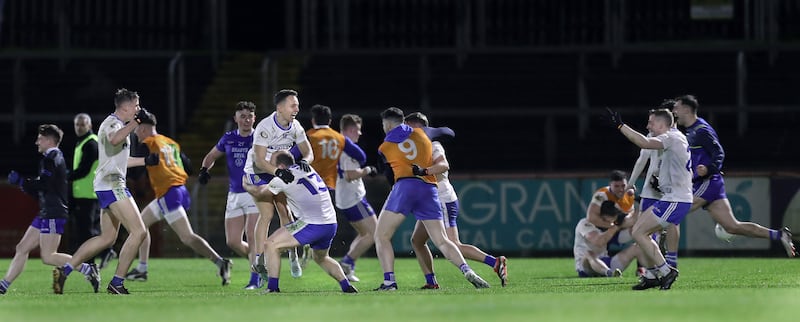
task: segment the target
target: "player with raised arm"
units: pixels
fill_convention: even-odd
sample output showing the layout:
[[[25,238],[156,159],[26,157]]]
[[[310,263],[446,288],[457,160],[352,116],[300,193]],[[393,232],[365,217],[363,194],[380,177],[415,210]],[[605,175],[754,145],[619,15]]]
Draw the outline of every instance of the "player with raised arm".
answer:
[[[692,196],[691,187],[691,163],[688,143],[685,136],[673,126],[674,118],[670,110],[666,109],[658,109],[650,111],[647,128],[654,136],[649,138],[634,130],[623,123],[619,114],[607,108],[612,123],[627,139],[641,148],[646,149],[658,150],[661,155],[661,160],[659,166],[659,189],[664,192],[664,196],[652,206],[640,213],[632,231],[632,235],[637,244],[642,250],[642,263],[648,269],[638,285],[633,286],[633,290],[642,290],[658,286],[663,290],[669,290],[679,275],[679,271],[668,264],[655,241],[651,237],[652,233],[659,231],[668,225],[677,225],[687,215],[691,205]]]
[[[149,228],[153,224],[164,219],[179,237],[182,243],[201,255],[212,261],[217,267],[224,286],[229,284],[232,262],[228,259],[222,257],[201,237],[194,232],[188,220],[186,210],[190,208],[191,200],[185,185],[188,176],[184,169],[188,166],[188,157],[181,152],[179,144],[170,138],[160,134],[156,131],[157,121],[155,115],[148,112],[147,116],[135,130],[140,143],[147,147],[149,154],[143,158],[151,185],[155,193],[155,199],[146,206],[141,214],[145,227]],[[149,232],[139,248],[139,265],[126,275],[126,279],[143,281],[147,281],[147,268],[151,241]]]
[[[248,152],[252,147],[256,105],[248,101],[241,101],[236,104],[235,113],[233,119],[238,129],[226,132],[210,150],[203,159],[198,178],[198,182],[204,185],[208,183],[211,177],[210,172],[218,158],[225,156],[228,173],[229,185],[225,214],[225,230],[226,242],[229,248],[242,257],[248,258],[250,263],[254,263],[256,254],[255,245],[255,229],[258,216],[258,210],[252,196],[243,189],[241,179],[244,174],[244,167]],[[245,288],[250,290],[260,288],[263,284],[257,272],[251,272],[249,281]],[[246,237],[247,243],[242,238]]]
[[[53,273],[53,289],[56,294],[62,294],[65,281],[76,266],[83,272],[84,268],[82,262],[109,247],[116,241],[120,224],[126,228],[128,235],[119,254],[118,265],[113,278],[107,288],[109,294],[130,294],[124,285],[124,278],[142,242],[147,234],[138,209],[126,185],[127,168],[144,165],[142,158],[130,158],[130,135],[140,123],[147,120],[147,111],[140,106],[138,93],[122,88],[115,93],[115,111],[102,122],[98,132],[98,140],[99,161],[94,182],[94,188],[99,200],[101,209],[101,234],[86,241],[63,267],[56,268]]]
[[[685,95],[677,98],[673,110],[680,125],[686,127],[686,135],[689,142],[694,173],[693,180],[694,201],[692,205],[691,212],[701,207],[708,211],[714,221],[720,224],[729,234],[768,239],[781,242],[786,252],[788,257],[796,257],[796,251],[792,241],[792,234],[787,226],[780,230],[769,229],[755,223],[738,221],[735,217],[725,191],[722,170],[725,154],[716,132],[706,120],[697,116],[699,104],[696,98],[691,95]]]
[[[296,119],[299,109],[298,93],[294,90],[284,89],[275,94],[274,101],[277,110],[260,121],[255,129],[253,143],[253,147],[249,150],[245,164],[244,171],[253,185],[266,185],[275,176],[288,183],[293,181],[293,177],[290,171],[278,168],[270,162],[271,154],[277,151],[287,151],[297,144],[302,156],[297,163],[305,170],[309,169],[314,156],[302,125]],[[285,225],[292,221],[286,205],[285,196],[264,192],[260,194],[252,194],[256,202],[259,212],[259,216],[256,226],[255,241],[256,257],[252,264],[255,271],[261,273],[265,270],[265,265],[260,258],[269,229],[270,222],[277,207],[281,225]],[[302,269],[295,250],[289,250],[289,254],[292,276],[296,278],[302,276]]]
[[[66,163],[59,145],[63,137],[63,132],[58,126],[51,124],[44,124],[37,128],[38,134],[35,142],[38,152],[43,156],[39,164],[39,172],[37,177],[31,178],[23,178],[15,170],[10,172],[8,178],[10,184],[21,187],[25,191],[38,199],[39,205],[38,213],[15,248],[15,254],[4,277],[0,282],[0,295],[7,293],[12,283],[23,271],[31,252],[39,246],[42,262],[47,265],[61,266],[71,259],[71,255],[59,253],[58,249],[68,216],[67,197],[68,192]],[[96,266],[92,263],[82,265],[81,270],[97,292],[100,279]]]
[[[467,280],[477,288],[488,288],[489,284],[473,271],[465,261],[458,247],[447,238],[443,222],[443,217],[437,190],[435,175],[448,170],[448,165],[442,161],[432,162],[440,156],[435,154],[430,140],[422,129],[414,129],[404,123],[404,114],[399,108],[391,107],[381,113],[383,129],[386,134],[384,141],[379,147],[379,153],[388,166],[386,171],[391,173],[394,183],[378,219],[375,235],[375,244],[378,257],[384,273],[384,282],[375,290],[380,291],[392,291],[398,289],[394,272],[394,252],[391,242],[392,237],[401,223],[405,220],[407,215],[413,214],[417,220],[422,221],[432,241],[445,257],[461,270]]]
[[[507,283],[507,260],[505,256],[496,257],[488,254],[472,244],[465,244],[460,241],[457,221],[459,206],[457,195],[449,180],[449,170],[436,175],[437,190],[441,204],[441,208],[444,214],[443,218],[447,237],[457,246],[465,258],[484,263],[494,270],[501,282],[501,286],[505,287]],[[428,233],[421,221],[417,221],[412,234],[411,243],[422,271],[425,276],[426,283],[421,289],[439,289],[433,268],[433,256],[427,244],[429,238]],[[430,128],[427,116],[419,112],[415,112],[405,116],[405,123],[413,128],[422,128],[432,142],[433,154],[438,156],[433,161],[434,163],[443,162],[449,168],[449,162],[446,157],[444,147],[440,141],[442,137],[456,135],[450,128]]]
[[[268,271],[266,293],[273,293],[280,292],[279,281],[281,261],[280,256],[280,251],[294,248],[301,245],[310,245],[314,253],[313,257],[315,261],[321,268],[338,282],[343,293],[357,293],[356,289],[351,285],[338,263],[329,256],[329,249],[337,229],[336,216],[325,182],[311,166],[307,169],[296,163],[290,153],[283,151],[277,151],[272,154],[272,163],[282,170],[288,171],[292,176],[292,180],[288,182],[279,177],[272,178],[268,185],[257,186],[252,184],[248,176],[243,177],[243,187],[253,194],[269,193],[274,194],[285,193],[291,211],[299,216],[297,221],[284,225],[268,237],[265,247],[265,253]]]
[[[356,262],[368,249],[374,245],[374,234],[377,222],[374,210],[366,198],[366,190],[362,178],[366,176],[374,176],[378,173],[374,166],[363,166],[363,162],[360,162],[346,153],[342,153],[338,163],[338,172],[336,180],[337,193],[334,194],[336,207],[342,211],[345,217],[358,234],[353,240],[347,253],[340,262],[342,269],[351,282],[358,282],[359,278],[355,276]],[[350,141],[357,143],[361,135],[362,118],[357,115],[353,114],[344,114],[340,120],[340,131]]]

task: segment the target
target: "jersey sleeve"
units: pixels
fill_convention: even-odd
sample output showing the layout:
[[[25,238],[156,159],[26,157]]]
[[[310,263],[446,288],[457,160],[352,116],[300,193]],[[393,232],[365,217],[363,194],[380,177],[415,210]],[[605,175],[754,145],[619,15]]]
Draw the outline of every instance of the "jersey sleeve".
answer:
[[[225,145],[226,139],[226,135],[223,135],[218,141],[215,147],[218,151],[225,153],[226,152]]]
[[[284,191],[285,191],[288,186],[283,180],[277,177],[275,177],[268,183],[268,188],[271,193],[276,195]]]
[[[344,153],[351,157],[358,162],[362,166],[366,164],[366,155],[363,149],[350,140],[346,135],[344,138]]]
[[[300,143],[308,141],[308,139],[305,131],[300,122],[295,119],[292,126],[294,133],[295,141],[296,143]]]
[[[269,133],[264,123],[269,119],[265,119],[260,122],[257,126],[253,135],[253,145],[257,145],[265,147],[269,146]]]
[[[592,198],[591,204],[595,204],[596,205],[601,206],[603,202],[608,200],[608,197],[604,191],[599,190],[595,192]]]
[[[601,232],[595,225],[591,223],[587,220],[585,220],[581,222],[583,223],[579,223],[578,229],[576,230],[579,235],[584,238],[587,238],[590,233],[595,232],[601,233],[599,232]]]
[[[719,173],[722,168],[724,157],[724,151],[717,138],[714,137],[711,132],[704,128],[697,130],[695,138],[699,144],[709,156],[710,160],[710,164],[705,165],[708,169],[709,175]]]
[[[432,144],[432,160],[435,160],[441,156],[442,157],[446,159],[445,152],[444,148],[441,143],[437,141],[433,141]]]
[[[357,170],[361,168],[359,162],[353,158],[346,154],[343,154],[340,159],[340,166],[343,172],[344,171],[350,171]]]

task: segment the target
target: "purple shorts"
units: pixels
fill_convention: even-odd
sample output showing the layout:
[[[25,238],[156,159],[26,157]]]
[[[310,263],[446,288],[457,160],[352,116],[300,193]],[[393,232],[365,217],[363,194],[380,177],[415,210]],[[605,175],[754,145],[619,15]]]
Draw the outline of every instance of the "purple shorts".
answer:
[[[249,176],[250,182],[254,185],[265,185],[269,183],[274,177],[275,176],[267,173],[262,173],[260,174],[246,174]]]
[[[688,214],[691,207],[692,203],[679,202],[657,201],[653,206],[652,210],[655,215],[665,222],[671,223],[675,225],[679,225],[683,218]]]
[[[35,228],[39,230],[41,234],[63,234],[64,230],[67,220],[66,218],[52,219],[48,219],[36,216],[33,220],[30,226]]]
[[[182,206],[187,211],[190,207],[191,203],[191,199],[188,190],[182,185],[180,186],[173,186],[169,188],[165,195],[160,198],[158,198],[157,203],[162,213],[166,214],[167,213],[175,210]]]
[[[316,250],[321,250],[330,248],[333,239],[337,230],[337,224],[310,224],[306,223],[301,220],[297,220],[284,226],[291,235],[302,245],[309,245]]]
[[[595,277],[603,277],[606,275],[601,275],[593,272],[589,273],[585,272],[581,270],[577,270],[578,276],[582,278]],[[611,265],[611,259],[613,258],[606,256],[602,256],[604,257],[599,257],[600,260],[610,267]]]
[[[647,209],[658,201],[660,201],[658,199],[646,198],[641,198],[640,211],[643,211],[647,210]]]
[[[708,204],[720,199],[725,199],[727,198],[724,186],[724,180],[722,176],[717,174],[710,177],[704,180],[695,182],[693,185],[694,196],[704,199]]]
[[[374,216],[375,214],[374,210],[368,202],[364,196],[357,204],[352,207],[345,209],[341,210],[344,214],[346,218],[349,222],[356,222],[361,220],[370,216]]]
[[[406,215],[413,214],[417,220],[442,220],[442,211],[438,195],[437,185],[427,183],[419,179],[409,178],[398,180],[394,185],[385,203],[384,208],[386,210]]]
[[[109,205],[117,201],[124,200],[131,197],[130,191],[126,188],[112,189],[114,190],[96,191],[101,210],[102,209],[108,209]]]
[[[444,210],[447,216],[443,218],[445,222],[445,227],[456,227],[458,223],[456,223],[459,210],[459,205],[458,200],[443,204]]]

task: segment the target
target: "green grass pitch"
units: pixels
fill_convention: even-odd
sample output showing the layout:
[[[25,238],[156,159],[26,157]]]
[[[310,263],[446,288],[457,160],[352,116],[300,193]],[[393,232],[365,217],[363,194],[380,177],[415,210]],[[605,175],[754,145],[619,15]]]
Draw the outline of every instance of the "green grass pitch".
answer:
[[[212,262],[199,259],[153,259],[150,263],[149,280],[145,282],[126,281],[126,285],[132,294],[128,296],[105,295],[105,286],[112,276],[116,261],[102,272],[101,294],[95,294],[82,276],[73,274],[67,281],[64,295],[53,295],[51,289],[51,267],[45,266],[37,259],[32,259],[6,295],[0,296],[0,321],[259,321],[597,321],[800,321],[800,261],[793,259],[761,258],[680,258],[680,278],[669,291],[652,290],[636,292],[629,287],[637,282],[630,267],[621,278],[582,279],[575,277],[571,258],[509,259],[509,285],[503,289],[490,267],[470,261],[471,266],[493,286],[489,289],[475,290],[452,264],[439,257],[434,261],[441,290],[418,290],[425,282],[414,258],[397,259],[396,272],[400,290],[395,292],[373,292],[383,278],[377,258],[363,258],[358,262],[359,294],[342,294],[337,283],[312,262],[307,267],[302,278],[292,279],[288,271],[288,262],[284,255],[280,285],[282,293],[272,294],[243,290],[249,276],[246,260],[235,259],[231,286],[222,287]],[[4,273],[10,260],[2,258],[0,265]]]

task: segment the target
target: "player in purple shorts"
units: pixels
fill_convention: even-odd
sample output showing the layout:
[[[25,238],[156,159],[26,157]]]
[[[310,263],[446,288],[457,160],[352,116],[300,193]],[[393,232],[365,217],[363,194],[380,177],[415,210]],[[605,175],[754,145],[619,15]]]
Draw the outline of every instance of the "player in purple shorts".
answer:
[[[459,205],[457,195],[449,180],[448,170],[436,175],[438,193],[444,214],[443,218],[445,229],[448,239],[458,246],[465,258],[483,263],[492,268],[499,278],[503,287],[507,285],[507,258],[503,256],[497,257],[490,255],[473,245],[461,243],[457,223]],[[421,289],[439,289],[433,269],[433,256],[427,244],[429,236],[427,231],[421,222],[417,221],[412,236],[411,242],[423,273],[426,279],[426,283]],[[433,163],[444,162],[449,170],[449,162],[446,157],[444,148],[441,141],[446,138],[453,138],[455,134],[450,128],[430,128],[427,116],[419,112],[415,112],[405,116],[405,123],[413,128],[422,128],[431,140],[435,158]]]
[[[262,278],[267,280],[267,288],[263,293],[271,293],[280,292],[279,281],[281,261],[279,253],[303,245],[310,245],[313,250],[313,259],[322,269],[338,282],[343,293],[355,293],[359,292],[350,283],[339,264],[329,256],[329,250],[337,228],[336,214],[324,181],[311,166],[308,170],[296,164],[291,154],[285,151],[277,151],[272,154],[271,163],[275,164],[277,168],[290,172],[293,176],[293,180],[288,182],[278,177],[272,178],[267,185],[253,185],[249,176],[244,176],[242,182],[245,189],[255,195],[266,193],[278,194],[285,193],[289,206],[293,213],[299,215],[297,220],[283,226],[271,234],[265,243],[266,271],[259,269],[259,273],[267,273]]]
[[[358,282],[359,278],[355,276],[356,262],[368,249],[374,245],[374,234],[377,222],[374,210],[366,198],[366,190],[362,178],[366,176],[374,176],[378,173],[374,166],[362,166],[360,161],[346,153],[342,153],[339,157],[336,183],[335,204],[345,216],[347,220],[358,234],[353,240],[347,253],[341,260],[340,264],[349,280],[353,282]],[[357,115],[347,114],[340,118],[340,133],[354,143],[357,143],[361,135],[362,118]]]
[[[246,101],[237,102],[233,119],[238,128],[225,133],[204,157],[198,178],[199,183],[204,185],[208,183],[211,177],[210,171],[218,158],[225,155],[229,181],[229,188],[225,213],[225,233],[227,246],[240,256],[248,258],[250,263],[255,262],[255,247],[251,245],[255,238],[255,229],[258,216],[258,209],[251,195],[245,191],[240,180],[244,174],[244,166],[248,152],[252,146],[256,104]],[[256,272],[250,272],[250,279],[245,289],[253,290],[261,287],[263,283]],[[244,236],[248,242],[243,241]]]
[[[686,134],[690,147],[692,165],[695,166],[693,181],[694,200],[691,211],[701,207],[707,210],[714,221],[721,225],[727,233],[758,238],[763,238],[781,242],[789,258],[797,255],[789,228],[785,227],[780,230],[770,229],[751,222],[741,222],[736,219],[726,195],[724,187],[724,180],[721,172],[725,155],[717,134],[707,121],[697,116],[699,104],[696,98],[692,95],[685,95],[677,98],[673,110],[677,118],[677,122],[686,128]]]
[[[10,172],[8,178],[9,183],[21,187],[24,191],[39,199],[39,212],[30,225],[16,247],[16,252],[4,277],[0,282],[0,295],[5,294],[9,289],[12,283],[23,271],[30,253],[38,247],[40,248],[40,255],[43,263],[57,267],[63,265],[71,259],[71,255],[59,253],[58,249],[68,216],[67,200],[68,189],[66,165],[62,152],[58,147],[63,137],[63,131],[53,124],[44,124],[37,127],[38,133],[35,143],[38,150],[43,156],[40,162],[38,176],[33,178],[22,178],[15,170]],[[97,268],[94,264],[83,264],[81,270],[97,292],[100,279]]]
[[[631,233],[638,246],[642,251],[641,262],[647,269],[639,284],[633,286],[633,290],[642,290],[659,286],[663,290],[668,290],[678,277],[679,271],[667,263],[657,244],[651,237],[654,232],[661,231],[670,224],[677,225],[687,214],[692,202],[690,158],[686,137],[674,127],[674,117],[669,109],[660,108],[650,111],[647,128],[651,133],[653,137],[646,137],[623,123],[619,114],[608,108],[609,117],[612,123],[630,141],[643,149],[658,150],[661,157],[658,170],[659,176],[659,189],[665,194],[654,205],[640,213]]]
[[[394,274],[394,254],[391,239],[400,224],[405,220],[407,215],[413,214],[417,220],[422,222],[436,247],[464,274],[465,278],[477,288],[488,288],[489,284],[474,272],[465,261],[460,249],[446,236],[437,188],[435,175],[447,171],[448,167],[444,162],[432,162],[436,159],[431,141],[422,129],[415,129],[405,124],[402,110],[392,107],[381,112],[383,129],[386,134],[384,141],[379,147],[379,153],[387,165],[386,169],[387,175],[394,183],[378,219],[375,236],[376,251],[384,274],[384,282],[375,290],[380,291],[392,291],[398,288]]]

